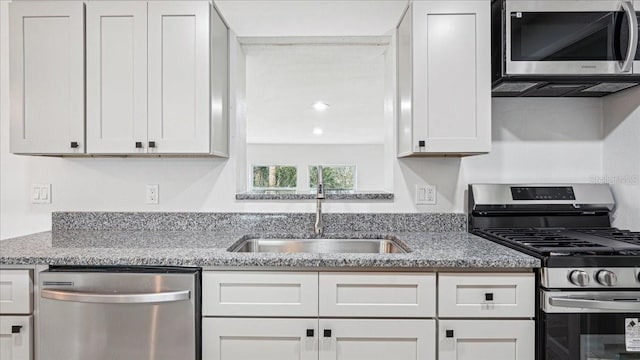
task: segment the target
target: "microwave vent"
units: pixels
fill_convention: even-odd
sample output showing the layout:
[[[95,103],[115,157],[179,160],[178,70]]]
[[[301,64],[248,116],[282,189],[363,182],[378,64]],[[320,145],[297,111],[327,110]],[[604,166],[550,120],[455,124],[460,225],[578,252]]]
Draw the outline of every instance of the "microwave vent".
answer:
[[[534,82],[509,82],[507,83],[503,83],[493,88],[493,92],[523,92],[528,90],[538,85],[538,83]]]
[[[583,90],[581,92],[605,92],[610,93],[620,91],[637,85],[637,83],[603,83],[596,85]]]

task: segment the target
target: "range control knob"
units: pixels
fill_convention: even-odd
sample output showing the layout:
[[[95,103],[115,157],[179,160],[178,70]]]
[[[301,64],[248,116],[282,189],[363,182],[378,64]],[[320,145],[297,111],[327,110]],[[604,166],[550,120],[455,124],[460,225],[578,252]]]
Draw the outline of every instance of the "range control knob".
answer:
[[[580,270],[572,270],[569,276],[569,279],[571,283],[577,286],[583,287],[588,285],[590,280],[590,278],[588,274],[584,271]]]
[[[617,278],[616,274],[608,270],[600,270],[596,275],[596,279],[598,283],[604,286],[615,286],[617,282]]]

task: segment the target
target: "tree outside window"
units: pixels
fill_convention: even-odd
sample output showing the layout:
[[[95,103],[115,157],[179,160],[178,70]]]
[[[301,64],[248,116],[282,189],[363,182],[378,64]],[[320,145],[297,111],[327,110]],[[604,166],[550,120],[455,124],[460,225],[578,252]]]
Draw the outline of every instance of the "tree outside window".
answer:
[[[272,165],[254,165],[252,172],[252,185],[253,191],[295,191],[297,186],[297,168],[294,166]]]
[[[325,190],[346,191],[352,191],[356,190],[355,188],[356,178],[355,180],[356,169],[356,165],[323,165],[323,183]],[[310,189],[315,189],[317,186],[317,166],[309,166],[309,183]]]

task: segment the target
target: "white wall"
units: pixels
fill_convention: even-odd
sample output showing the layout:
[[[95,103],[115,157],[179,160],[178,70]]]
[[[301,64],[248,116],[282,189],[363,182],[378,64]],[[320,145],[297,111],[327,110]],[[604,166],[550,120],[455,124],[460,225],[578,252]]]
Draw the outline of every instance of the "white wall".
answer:
[[[611,183],[617,205],[614,217],[614,223],[616,227],[640,231],[640,89],[635,89],[605,98],[604,103],[604,120],[603,124],[604,136],[603,178],[599,181]]]
[[[242,49],[246,57],[247,142],[254,144],[384,144],[384,138],[385,54],[388,48],[388,39],[367,43],[359,38],[334,40],[314,38],[298,43],[271,38],[272,43],[243,44]],[[328,104],[329,108],[322,111],[313,110],[312,104],[319,101]],[[317,128],[322,134],[315,134]]]
[[[9,153],[9,121],[6,1],[0,1],[0,93],[0,239],[50,229],[50,212],[56,210],[81,211],[172,211],[251,212],[296,211],[313,212],[314,201],[292,202],[251,202],[234,200],[238,182],[246,172],[244,138],[238,139],[237,123],[231,123],[232,142],[230,159],[106,158],[56,158],[17,156]],[[326,202],[326,212],[465,212],[465,190],[468,183],[478,181],[589,181],[603,175],[602,99],[494,99],[494,149],[491,154],[460,159],[454,158],[384,159],[393,164],[393,189],[396,199],[392,202]],[[413,191],[415,185],[424,181],[438,186],[438,204],[434,206],[414,206]],[[49,205],[30,205],[30,184],[51,182],[53,203]],[[145,205],[145,184],[160,184],[160,205]],[[243,97],[239,96],[232,104],[231,112],[244,118]],[[632,140],[633,133],[626,134],[627,119],[606,137],[621,131]],[[610,100],[604,108],[619,107],[618,100]],[[612,142],[630,151],[636,151],[611,138]],[[636,108],[631,122],[636,125],[639,116]],[[618,99],[632,108],[634,100]],[[621,159],[621,170],[628,166],[627,160]],[[242,95],[244,90],[239,87],[231,90]]]

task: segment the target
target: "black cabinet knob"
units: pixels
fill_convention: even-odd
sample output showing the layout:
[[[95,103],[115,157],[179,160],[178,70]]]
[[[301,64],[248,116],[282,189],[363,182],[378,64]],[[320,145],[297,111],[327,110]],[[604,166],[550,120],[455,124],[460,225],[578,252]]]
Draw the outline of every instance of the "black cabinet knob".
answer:
[[[424,147],[426,146],[426,142],[427,141],[422,140],[418,141],[418,146],[420,147]]]
[[[332,330],[328,329],[324,329],[323,334],[324,337],[326,338],[330,338],[332,335]]]
[[[454,336],[454,330],[446,330],[446,337],[449,338],[453,338]]]
[[[14,334],[20,333],[22,326],[18,325],[14,325],[12,326],[11,327],[11,333]]]
[[[73,148],[77,148],[79,147],[79,143],[75,141],[73,141],[70,143],[70,147]]]
[[[485,300],[488,301],[493,301],[494,299],[494,294],[492,293],[485,293]]]
[[[135,142],[135,147],[138,148],[142,148],[142,142]]]
[[[151,148],[155,148],[156,146],[156,142],[154,141],[149,141],[148,145],[150,149]]]
[[[314,337],[314,329],[307,329],[306,332],[306,336],[309,337]]]

